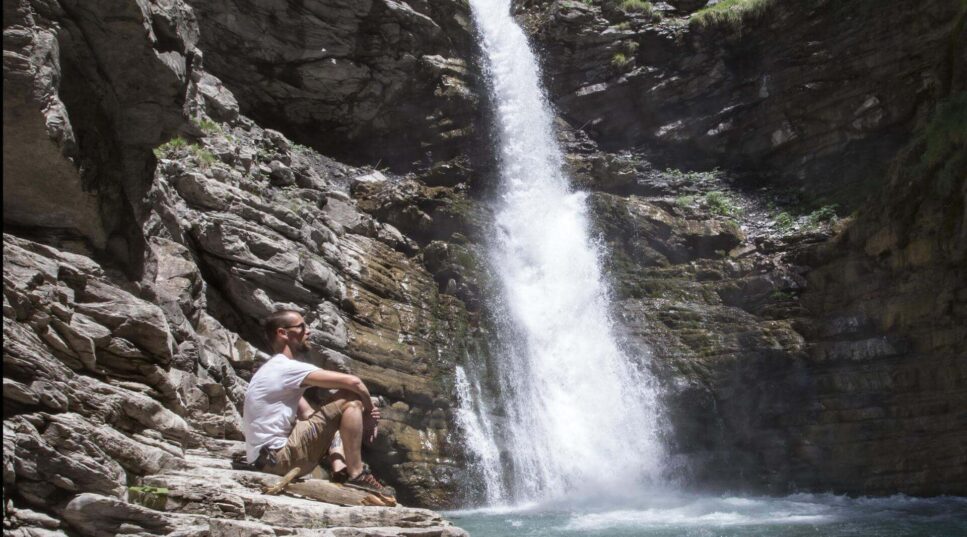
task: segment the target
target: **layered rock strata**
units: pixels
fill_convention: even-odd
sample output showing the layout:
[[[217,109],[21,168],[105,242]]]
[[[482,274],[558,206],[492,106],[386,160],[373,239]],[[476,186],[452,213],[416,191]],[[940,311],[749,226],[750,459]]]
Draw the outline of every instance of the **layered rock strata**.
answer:
[[[239,414],[246,381],[263,359],[257,319],[278,306],[305,311],[313,334],[313,363],[359,374],[383,401],[382,436],[368,457],[406,501],[425,506],[453,505],[469,478],[453,419],[453,364],[487,356],[482,319],[493,288],[483,260],[489,210],[479,197],[490,189],[485,128],[465,4],[458,2],[297,3],[283,7],[234,2],[125,2],[21,1],[4,4],[4,525],[10,534],[209,534],[456,535],[461,533],[425,510],[345,510],[256,493],[266,478],[225,467],[240,445]],[[544,52],[550,92],[571,127],[560,128],[574,182],[585,190],[608,251],[619,323],[631,354],[648,358],[664,384],[672,473],[694,484],[779,492],[807,489],[859,493],[966,494],[964,220],[963,158],[964,18],[954,3],[886,4],[778,3],[733,25],[689,25],[684,15],[702,6],[684,0],[655,5],[664,18],[592,2],[521,2],[521,13]],[[792,187],[775,201],[820,204],[823,196],[862,211],[853,219],[815,224],[806,215],[781,224],[766,192],[735,188],[752,184]],[[406,176],[339,163],[289,137],[350,160],[419,171]],[[717,164],[730,171],[678,172]]]
[[[482,133],[474,128],[482,118],[478,95],[479,75],[473,64],[475,48],[467,3],[451,0],[441,2],[380,0],[356,2],[311,1],[294,4],[269,4],[240,0],[190,2],[200,14],[201,46],[206,52],[206,66],[236,94],[244,112],[265,126],[282,130],[298,141],[350,161],[377,162],[401,171],[424,168],[473,152]]]
[[[834,202],[853,210],[868,192],[882,187],[887,165],[937,99],[951,90],[951,66],[963,58],[963,10],[959,2],[937,1],[915,4],[900,1],[841,3],[824,0],[801,2],[747,2],[755,8],[710,24],[691,14],[695,3],[675,3],[676,11],[666,4],[659,23],[652,12],[621,11],[608,2],[563,1],[530,3],[526,8],[537,45],[544,52],[545,78],[553,101],[570,123],[583,129],[608,150],[637,147],[662,166],[707,169],[714,166],[750,172],[743,180],[746,184],[779,184],[799,194],[803,202],[819,205]]]
[[[185,449],[211,450],[211,438],[241,439],[240,414],[247,379],[265,356],[246,340],[255,340],[257,317],[283,304],[308,312],[316,350],[308,359],[320,365],[360,374],[384,403],[382,435],[369,460],[409,501],[441,506],[454,486],[458,452],[449,448],[448,361],[458,350],[468,314],[458,300],[441,294],[430,274],[390,247],[406,244],[399,233],[358,212],[345,194],[316,186],[272,202],[272,187],[237,172],[235,179],[248,184],[254,194],[231,184],[231,169],[206,160],[219,149],[197,145],[175,150],[160,161],[144,229],[148,246],[143,279],[135,282],[87,257],[5,234],[4,332],[5,496],[29,527],[31,508],[62,519],[54,527],[75,529],[87,534],[111,534],[117,530],[88,524],[109,514],[110,523],[139,525],[150,533],[168,533],[184,525],[213,524],[220,511],[193,518],[164,517],[123,501],[132,486],[158,487],[164,470],[189,468]],[[412,517],[404,510],[353,523],[357,525],[395,526]],[[310,511],[303,518],[309,528],[345,525],[338,511],[317,520]],[[199,478],[198,496],[215,495],[211,477]],[[227,518],[264,519],[260,512],[241,509]],[[279,516],[269,525],[295,527],[285,516]],[[185,491],[170,485],[171,498]],[[435,529],[428,534],[449,534],[457,531]],[[227,466],[230,453],[219,453]]]
[[[870,78],[887,77],[904,120],[860,134],[850,130],[866,124],[835,125],[834,109],[868,81],[864,78],[807,105],[796,91],[758,96],[753,107],[741,105],[744,143],[752,143],[771,116],[759,114],[772,103],[831,121],[810,123],[829,134],[788,140],[765,154],[738,144],[733,155],[712,158],[702,145],[656,157],[656,149],[675,149],[659,136],[622,140],[587,123],[587,133],[563,129],[576,184],[596,190],[589,200],[606,243],[620,319],[631,354],[648,358],[664,384],[672,475],[698,486],[770,491],[827,490],[859,494],[964,494],[967,471],[963,418],[967,340],[963,308],[964,175],[964,9],[951,5],[904,15],[906,7],[891,3],[875,15],[856,7],[849,17],[872,16],[876,22],[808,45],[837,49],[862,38],[864,48],[888,39],[880,30],[892,23],[896,35],[915,34],[938,45],[929,52],[918,52],[921,40],[911,40],[871,56],[895,58],[890,67],[874,62]],[[655,64],[653,69],[632,67],[615,83],[591,84],[610,74],[587,67],[622,44],[615,32],[676,32],[675,48],[701,42],[711,35],[725,37],[720,54],[747,52],[752,66],[771,53],[755,43],[781,25],[832,19],[838,12],[819,2],[804,14],[801,6],[774,6],[734,26],[691,26],[671,13],[659,24],[649,17],[609,12],[603,8],[562,2],[538,6],[533,27],[551,55],[563,55],[574,84],[600,91],[601,101],[584,111],[626,122],[632,97],[619,93],[635,77],[664,77],[665,82],[636,99],[654,99],[655,115],[686,113],[675,104],[692,94],[680,85],[712,75],[680,65],[671,76],[668,66],[706,60],[705,54],[663,57],[660,50],[631,47]],[[695,84],[696,105],[711,106],[741,64],[724,64],[719,83]],[[835,177],[836,199],[858,211],[838,223],[830,207],[808,214],[830,191],[830,177]],[[834,78],[841,68],[820,60],[808,71],[787,50],[788,72]],[[766,166],[751,178],[734,159],[750,155]],[[559,106],[569,115],[584,113],[570,106],[584,97],[578,93],[558,95]],[[710,128],[706,136],[696,131],[679,140],[687,145],[715,136],[730,136]],[[858,188],[852,166],[862,166],[872,181]],[[930,80],[918,94],[901,95],[916,80]],[[551,85],[560,89],[562,73],[550,61]],[[680,116],[686,130],[709,116]],[[946,14],[945,24],[927,27],[918,22]],[[597,151],[595,137],[612,149],[629,144],[615,153]],[[676,98],[663,94],[665,84],[680,89]],[[775,37],[777,51],[795,43]],[[638,125],[651,125],[652,115],[634,118]],[[725,173],[710,168],[724,162],[732,169]],[[826,158],[831,171],[811,167]],[[707,167],[705,172],[680,172],[695,165]],[[559,47],[562,39],[589,46]],[[612,30],[595,33],[587,29],[601,26]]]
[[[122,263],[137,265],[145,247],[137,230],[140,202],[151,184],[150,151],[189,123],[183,113],[187,84],[197,68],[195,41],[199,35],[191,11],[182,4],[114,2],[38,2],[21,1],[4,4],[4,140],[5,153],[4,172],[4,223],[34,228],[57,229],[66,234],[83,236],[99,249],[109,249]]]
[[[446,286],[459,280],[468,298],[471,288],[435,254],[434,274],[424,268],[422,250],[433,239],[439,251],[477,226],[463,190],[436,186],[430,209],[419,194],[393,205],[433,232],[411,238],[359,209],[350,187],[363,183],[372,195],[395,190],[402,179],[341,164],[258,126],[239,112],[238,101],[219,79],[203,70],[193,10],[181,2],[74,4],[24,1],[5,5],[5,101],[5,195],[18,210],[5,213],[4,262],[4,530],[31,536],[36,533],[102,535],[134,530],[150,534],[287,534],[323,528],[331,535],[462,535],[431,513],[406,509],[346,510],[287,500],[259,500],[257,476],[231,472],[225,465],[241,447],[240,414],[247,380],[266,356],[262,351],[258,318],[282,306],[306,312],[315,348],[307,361],[360,375],[384,405],[379,442],[365,455],[377,473],[395,485],[402,502],[430,506],[452,505],[458,498],[462,463],[451,418],[453,361],[473,348],[475,315]],[[450,222],[447,234],[433,222]]]

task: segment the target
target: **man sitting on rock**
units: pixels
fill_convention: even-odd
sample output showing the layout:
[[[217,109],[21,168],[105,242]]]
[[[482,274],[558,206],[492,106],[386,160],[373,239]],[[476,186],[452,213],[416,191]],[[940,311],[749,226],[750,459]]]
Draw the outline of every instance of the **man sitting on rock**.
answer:
[[[392,489],[381,484],[361,461],[361,446],[364,436],[370,443],[375,436],[377,420],[381,417],[364,383],[356,376],[322,369],[294,358],[308,351],[308,328],[302,315],[296,311],[282,310],[269,315],[264,321],[265,333],[274,356],[259,368],[251,380],[246,394],[243,413],[243,428],[246,441],[247,459],[257,470],[284,476],[296,467],[298,476],[310,473],[328,453],[337,430],[341,437],[346,467],[346,485],[388,496],[394,496]],[[302,395],[309,386],[339,390],[324,404],[316,409]]]

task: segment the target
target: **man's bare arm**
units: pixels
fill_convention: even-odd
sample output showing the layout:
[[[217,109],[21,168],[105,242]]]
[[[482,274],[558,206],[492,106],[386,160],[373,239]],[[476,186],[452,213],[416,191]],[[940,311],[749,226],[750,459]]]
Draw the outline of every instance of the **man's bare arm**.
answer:
[[[363,403],[364,407],[367,411],[371,410],[373,406],[370,394],[364,383],[357,376],[321,369],[317,369],[305,376],[302,386],[313,386],[330,389],[344,389],[350,391],[359,395]]]

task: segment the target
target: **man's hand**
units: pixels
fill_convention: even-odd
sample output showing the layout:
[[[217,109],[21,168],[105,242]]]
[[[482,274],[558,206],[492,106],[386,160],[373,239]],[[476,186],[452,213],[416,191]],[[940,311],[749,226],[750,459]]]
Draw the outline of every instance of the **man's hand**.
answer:
[[[374,441],[378,433],[377,427],[381,414],[376,404],[376,399],[372,398],[365,384],[356,376],[321,369],[317,369],[306,376],[302,382],[302,386],[316,386],[324,388],[346,390],[355,394],[363,404],[363,441],[368,445]]]
[[[364,414],[363,425],[363,442],[367,445],[371,445],[375,440],[378,434],[378,421],[381,416],[380,410],[376,405],[376,399],[373,398],[369,401],[371,406],[368,413]]]
[[[365,412],[370,412],[373,407],[373,403],[369,391],[363,382],[357,376],[325,370],[321,368],[307,374],[302,383],[302,386],[315,386],[330,389],[342,389],[355,393],[360,399],[364,406]]]

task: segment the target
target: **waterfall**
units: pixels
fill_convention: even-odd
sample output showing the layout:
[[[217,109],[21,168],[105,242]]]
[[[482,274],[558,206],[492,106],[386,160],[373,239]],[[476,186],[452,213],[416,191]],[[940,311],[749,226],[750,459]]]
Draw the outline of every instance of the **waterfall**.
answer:
[[[608,289],[601,272],[599,248],[592,239],[584,194],[571,191],[563,171],[563,159],[554,134],[553,116],[540,84],[538,63],[523,32],[510,15],[510,0],[469,0],[480,38],[494,107],[499,144],[501,196],[496,207],[495,236],[490,243],[490,261],[504,291],[492,309],[501,313],[496,369],[499,378],[501,421],[491,434],[482,434],[481,419],[463,416],[468,447],[482,467],[490,501],[519,502],[628,491],[658,478],[663,454],[658,437],[655,386],[643,366],[648,356],[628,357],[620,348],[610,319]],[[462,378],[467,399],[475,397],[468,381]],[[495,456],[496,445],[505,452],[503,457]]]
[[[459,426],[464,434],[467,444],[473,447],[476,458],[475,469],[483,481],[485,498],[488,504],[498,503],[506,496],[500,473],[499,448],[495,441],[495,429],[479,384],[470,380],[462,367],[457,366],[455,372],[455,383],[458,407],[456,417]]]

